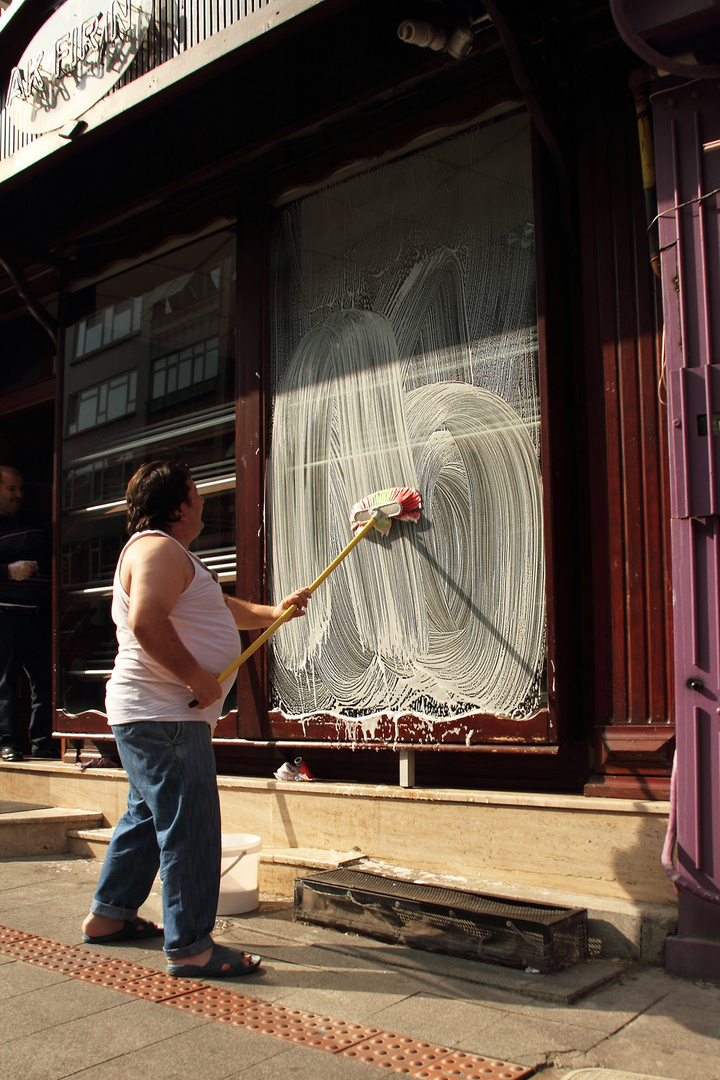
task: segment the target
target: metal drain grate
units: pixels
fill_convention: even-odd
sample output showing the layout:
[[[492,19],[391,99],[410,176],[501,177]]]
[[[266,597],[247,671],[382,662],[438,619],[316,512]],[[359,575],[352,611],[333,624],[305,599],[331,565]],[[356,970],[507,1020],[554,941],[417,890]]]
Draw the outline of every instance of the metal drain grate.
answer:
[[[587,911],[583,909],[566,909],[411,882],[365,871],[337,869],[296,880],[294,916],[297,920],[360,932],[379,939],[423,949],[521,968],[532,967],[544,973],[553,973],[587,959]]]
[[[0,952],[29,963],[43,965],[73,977],[246,1030],[355,1060],[423,1080],[522,1080],[535,1070],[526,1067],[489,1059],[358,1024],[321,1016],[243,995],[227,987],[220,988],[189,979],[178,979],[142,966],[0,926]]]

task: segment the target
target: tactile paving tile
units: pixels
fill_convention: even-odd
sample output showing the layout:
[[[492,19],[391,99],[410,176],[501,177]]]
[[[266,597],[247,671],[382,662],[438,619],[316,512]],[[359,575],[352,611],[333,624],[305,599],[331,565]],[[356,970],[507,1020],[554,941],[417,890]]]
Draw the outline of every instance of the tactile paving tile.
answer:
[[[182,995],[201,989],[208,988],[206,984],[194,979],[179,978],[145,968],[143,977],[133,979],[122,985],[117,985],[116,989],[147,1000],[163,1003]]]
[[[259,1019],[257,1009],[252,1006],[242,1006],[235,1010],[217,1016],[218,1020],[231,1026],[242,1028],[262,1034],[272,1034],[271,1020],[267,1015]]]
[[[218,1017],[221,1021],[258,1033],[335,1053],[366,1039],[377,1033],[378,1029],[366,1027],[360,1024],[346,1022],[249,998],[239,1007]]]
[[[4,926],[0,926],[0,950],[3,944],[10,943],[37,937],[36,935],[32,935],[25,932],[12,929]]]
[[[379,1033],[341,1052],[342,1055],[367,1064],[373,1064],[408,1075],[415,1075],[416,1071],[430,1066],[449,1053],[448,1049],[406,1036],[397,1035],[393,1033],[380,1031]]]
[[[412,1073],[413,1077],[423,1080],[472,1080],[518,1080],[531,1074],[533,1069],[489,1059],[460,1051],[451,1051],[425,1068]]]
[[[242,1026],[248,1030],[273,1035],[278,1021],[278,1009],[283,1008],[262,1000],[257,1000],[256,1002],[243,1005],[230,1021],[236,1026]]]
[[[212,1018],[224,1023],[325,1050],[334,1053],[367,1039],[378,1033],[378,1029],[324,1017],[243,995],[232,990],[209,987],[182,996],[166,1003],[177,1009]]]
[[[0,943],[0,949],[3,953],[20,956],[25,954],[32,955],[34,950],[37,951],[47,950],[53,945],[35,936],[26,935],[25,937],[6,941]]]
[[[367,1027],[357,1023],[352,1023],[326,1018],[315,1017],[311,1014],[307,1014],[302,1024],[289,1027],[287,1035],[279,1035],[299,1044],[337,1054],[359,1043],[366,1041],[378,1033],[379,1029]]]
[[[78,978],[82,977],[82,973],[93,969],[106,958],[79,948],[68,946],[54,949],[48,948],[43,949],[39,948],[19,954],[25,962],[64,972]]]
[[[119,990],[125,989],[129,984],[139,981],[148,976],[148,969],[139,965],[112,958],[105,958],[99,961],[95,961],[84,964],[78,969],[75,977],[96,984]]]
[[[244,995],[230,988],[220,988],[191,979],[177,978],[134,963],[55,942],[0,926],[0,952],[15,956],[27,963],[43,965],[76,978],[234,1026],[377,1066],[421,1080],[519,1080],[530,1075],[533,1069],[485,1058],[359,1024],[322,1016]]]
[[[75,969],[80,970],[103,959],[99,956],[73,946],[67,946],[41,939],[22,941],[0,946],[3,952],[13,955],[30,964],[38,964],[52,968],[66,970]]]
[[[372,1064],[420,1080],[494,1080],[517,1080],[531,1074],[532,1069],[492,1060],[439,1046],[420,1040],[387,1032],[381,1032],[372,1038],[342,1051],[340,1055],[367,1064]]]
[[[259,999],[248,997],[230,989],[220,989],[213,986],[208,986],[203,989],[196,989],[179,997],[167,1000],[166,1004],[179,1010],[189,1012],[193,1014],[227,1022],[235,1015],[239,1016],[243,1014],[244,1009],[260,1004]]]
[[[6,942],[0,943],[0,950],[3,954],[16,956],[20,957],[33,955],[33,951],[30,947],[29,942],[25,940],[17,940],[19,941]]]
[[[351,1025],[301,1010],[291,1009],[281,1005],[274,1005],[271,1013],[263,1012],[263,1026],[266,1033],[276,1038],[322,1049],[334,1053],[368,1037],[377,1029],[364,1028],[360,1025]]]

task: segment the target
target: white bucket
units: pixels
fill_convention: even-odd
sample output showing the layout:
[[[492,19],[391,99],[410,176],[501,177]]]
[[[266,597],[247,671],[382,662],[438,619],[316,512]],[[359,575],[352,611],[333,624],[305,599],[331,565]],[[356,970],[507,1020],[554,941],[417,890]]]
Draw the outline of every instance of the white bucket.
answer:
[[[217,915],[230,915],[239,914],[256,909],[259,905],[258,871],[261,846],[261,837],[251,834],[230,834],[222,836],[222,851],[220,889]]]

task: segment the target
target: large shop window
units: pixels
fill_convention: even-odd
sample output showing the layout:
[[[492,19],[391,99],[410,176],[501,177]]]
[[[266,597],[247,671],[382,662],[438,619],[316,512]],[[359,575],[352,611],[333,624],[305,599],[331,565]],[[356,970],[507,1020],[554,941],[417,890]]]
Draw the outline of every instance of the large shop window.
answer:
[[[61,501],[61,568],[58,707],[70,714],[104,710],[104,691],[116,651],[115,629],[110,616],[111,586],[116,560],[126,538],[124,488],[137,467],[146,461],[168,458],[188,464],[205,500],[205,529],[193,549],[235,591],[235,366],[234,355],[236,264],[234,235],[226,232],[189,245],[67,297],[72,319],[65,336],[64,404]]]
[[[418,487],[423,498],[420,524],[394,523],[387,539],[372,532],[315,593],[307,618],[291,623],[272,641],[272,715],[298,734],[354,740],[479,741],[493,733],[522,740],[524,724],[539,738],[531,721],[545,709],[545,604],[535,264],[530,133],[527,116],[519,111],[309,196],[284,209],[274,248],[273,418],[271,464],[272,576],[276,597],[298,582],[313,580],[350,539],[349,508],[368,493],[399,485]]]

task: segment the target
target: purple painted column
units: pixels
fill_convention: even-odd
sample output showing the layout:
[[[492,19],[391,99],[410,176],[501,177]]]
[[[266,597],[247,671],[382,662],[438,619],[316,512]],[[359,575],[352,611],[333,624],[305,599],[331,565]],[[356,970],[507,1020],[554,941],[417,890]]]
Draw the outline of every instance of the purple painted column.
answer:
[[[714,80],[674,83],[667,79],[658,84],[652,96],[661,251],[670,452],[677,737],[677,866],[685,885],[680,891],[678,935],[667,940],[666,966],[676,973],[697,977],[720,975],[720,903],[706,897],[720,897],[720,200],[720,84]]]

